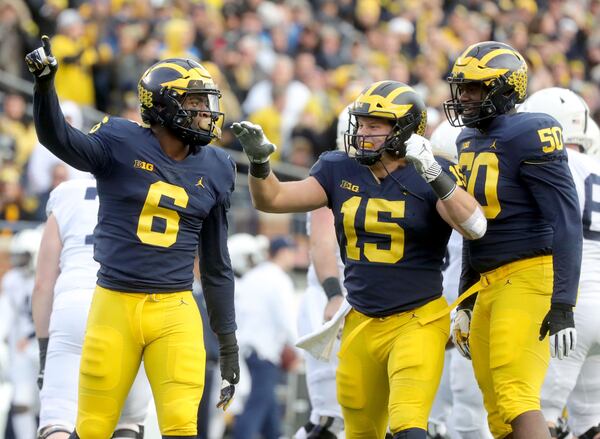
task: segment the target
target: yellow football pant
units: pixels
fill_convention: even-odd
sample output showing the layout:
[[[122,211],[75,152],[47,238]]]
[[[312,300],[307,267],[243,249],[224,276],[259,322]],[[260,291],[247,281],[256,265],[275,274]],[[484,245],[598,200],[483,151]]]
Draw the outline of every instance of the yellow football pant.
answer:
[[[109,439],[117,423],[124,402],[143,358],[147,375],[152,388],[160,430],[163,435],[195,436],[197,432],[196,420],[198,406],[203,393],[205,358],[202,323],[198,308],[190,291],[162,294],[124,293],[110,290],[98,286],[95,291],[88,319],[81,360],[79,379],[79,396],[76,430],[81,439]]]
[[[552,256],[542,256],[507,264],[482,276],[483,288],[479,291],[473,313],[469,338],[473,366],[478,383],[482,391],[490,429],[495,438],[503,438],[513,431],[510,424],[518,416],[528,411],[540,409],[540,392],[549,362],[548,337],[539,342],[539,332],[542,321],[549,309],[553,286]]]
[[[442,297],[416,309],[384,318],[370,318],[353,309],[346,317],[342,335],[336,379],[337,385],[337,397],[343,411],[346,439],[365,438],[384,438],[388,423],[393,433],[410,428],[420,428],[426,430],[429,413],[437,390],[443,369],[445,345],[448,339],[450,320],[448,314],[425,325],[418,322],[419,318],[429,316],[447,306],[446,300]]]

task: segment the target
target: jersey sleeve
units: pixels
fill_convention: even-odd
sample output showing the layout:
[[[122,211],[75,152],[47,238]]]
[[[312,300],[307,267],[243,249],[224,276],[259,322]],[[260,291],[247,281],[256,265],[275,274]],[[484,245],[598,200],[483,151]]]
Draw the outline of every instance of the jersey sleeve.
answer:
[[[236,171],[235,164],[229,155],[223,165],[224,171],[224,181],[223,185],[226,189],[219,194],[217,202],[205,220],[201,232],[199,246],[199,258],[202,287],[209,316],[210,325],[213,331],[218,334],[226,334],[236,331],[234,303],[234,277],[227,246],[228,230],[228,224],[227,213],[230,207],[230,199],[234,188]]]
[[[321,155],[317,161],[310,170],[309,175],[315,178],[323,188],[328,198],[328,205],[330,206],[332,183],[333,177],[334,155],[332,151],[328,151],[321,154]]]
[[[37,86],[34,93],[34,122],[39,142],[56,156],[70,165],[79,170],[93,173],[97,175],[105,173],[110,166],[111,160],[110,150],[104,142],[103,136],[94,136],[88,135],[74,128],[67,123],[62,112],[54,86],[47,90],[39,90]]]
[[[554,278],[552,301],[558,303],[563,303],[575,305],[579,281],[582,253],[582,228],[578,198],[573,180],[566,160],[543,161],[527,161],[521,164],[520,175],[527,185],[545,219],[553,228],[553,241],[552,246]]]
[[[517,154],[519,163],[530,163],[547,162],[557,160],[567,160],[567,155],[563,144],[562,129],[560,123],[550,116],[545,114],[535,113],[521,113],[523,116],[519,118],[511,129],[513,134],[509,141],[509,148]]]

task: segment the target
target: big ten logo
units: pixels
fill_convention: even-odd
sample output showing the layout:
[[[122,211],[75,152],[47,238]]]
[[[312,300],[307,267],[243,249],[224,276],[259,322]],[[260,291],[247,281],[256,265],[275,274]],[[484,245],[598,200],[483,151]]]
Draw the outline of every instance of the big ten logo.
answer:
[[[345,180],[342,180],[340,187],[344,189],[347,189],[353,192],[359,192],[359,186],[357,185],[355,185]]]
[[[148,163],[140,160],[134,160],[134,168],[137,168],[145,170],[151,172],[153,172],[154,168],[154,166],[152,163]]]

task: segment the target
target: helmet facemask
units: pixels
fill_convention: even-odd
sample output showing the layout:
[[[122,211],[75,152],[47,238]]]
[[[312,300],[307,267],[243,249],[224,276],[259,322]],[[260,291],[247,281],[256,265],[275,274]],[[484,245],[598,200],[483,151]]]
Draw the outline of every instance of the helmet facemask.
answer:
[[[200,147],[209,144],[212,140],[220,138],[222,125],[224,120],[224,114],[220,109],[220,92],[214,83],[208,71],[194,60],[174,58],[161,61],[150,67],[142,76],[138,85],[138,94],[141,106],[141,113],[143,121],[150,125],[159,125],[165,127],[174,135],[189,146],[192,152],[196,152]]]
[[[444,110],[449,123],[454,127],[485,128],[496,116],[510,112],[515,106],[517,102],[517,94],[513,88],[509,86],[505,78],[501,76],[490,81],[472,81],[450,77],[448,81],[450,85],[451,99],[444,103]],[[463,87],[468,83],[480,83],[482,88],[482,99],[468,102],[461,102],[460,98]]]
[[[348,128],[344,136],[344,142],[346,153],[363,165],[369,166],[374,164],[381,159],[385,150],[395,158],[403,158],[406,153],[406,148],[405,143],[416,130],[419,122],[410,112],[401,118],[397,118],[393,115],[389,118],[376,118],[388,122],[392,127],[389,133],[384,135],[358,135],[358,117],[363,115],[354,114],[350,111],[350,117],[348,123]],[[377,139],[382,137],[385,139],[379,148],[374,149],[370,146],[375,144]]]
[[[185,89],[167,88],[163,90],[166,106],[157,108],[158,122],[169,129],[179,138],[194,148],[208,144],[214,139],[220,139],[224,113],[220,111],[219,99],[222,94],[215,88],[207,88],[197,89],[189,88]],[[203,101],[203,105],[196,110],[188,103],[192,101]],[[202,116],[202,120],[197,120]]]

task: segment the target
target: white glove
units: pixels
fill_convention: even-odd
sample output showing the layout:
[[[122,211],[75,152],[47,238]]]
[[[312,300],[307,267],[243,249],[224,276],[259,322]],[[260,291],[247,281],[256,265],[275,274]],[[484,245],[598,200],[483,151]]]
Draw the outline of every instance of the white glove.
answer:
[[[451,337],[453,343],[461,355],[467,359],[471,359],[470,348],[469,344],[470,324],[472,316],[472,311],[468,309],[459,309],[456,313],[453,319],[451,327]]]
[[[276,150],[276,146],[270,142],[265,135],[261,126],[247,121],[242,121],[241,123],[232,123],[232,130],[240,142],[246,154],[251,162],[257,164],[265,163],[269,160],[269,156]]]
[[[429,183],[437,178],[443,170],[434,158],[431,146],[430,141],[424,137],[414,133],[405,143],[406,147],[406,151],[405,158],[413,164],[420,175]]]

